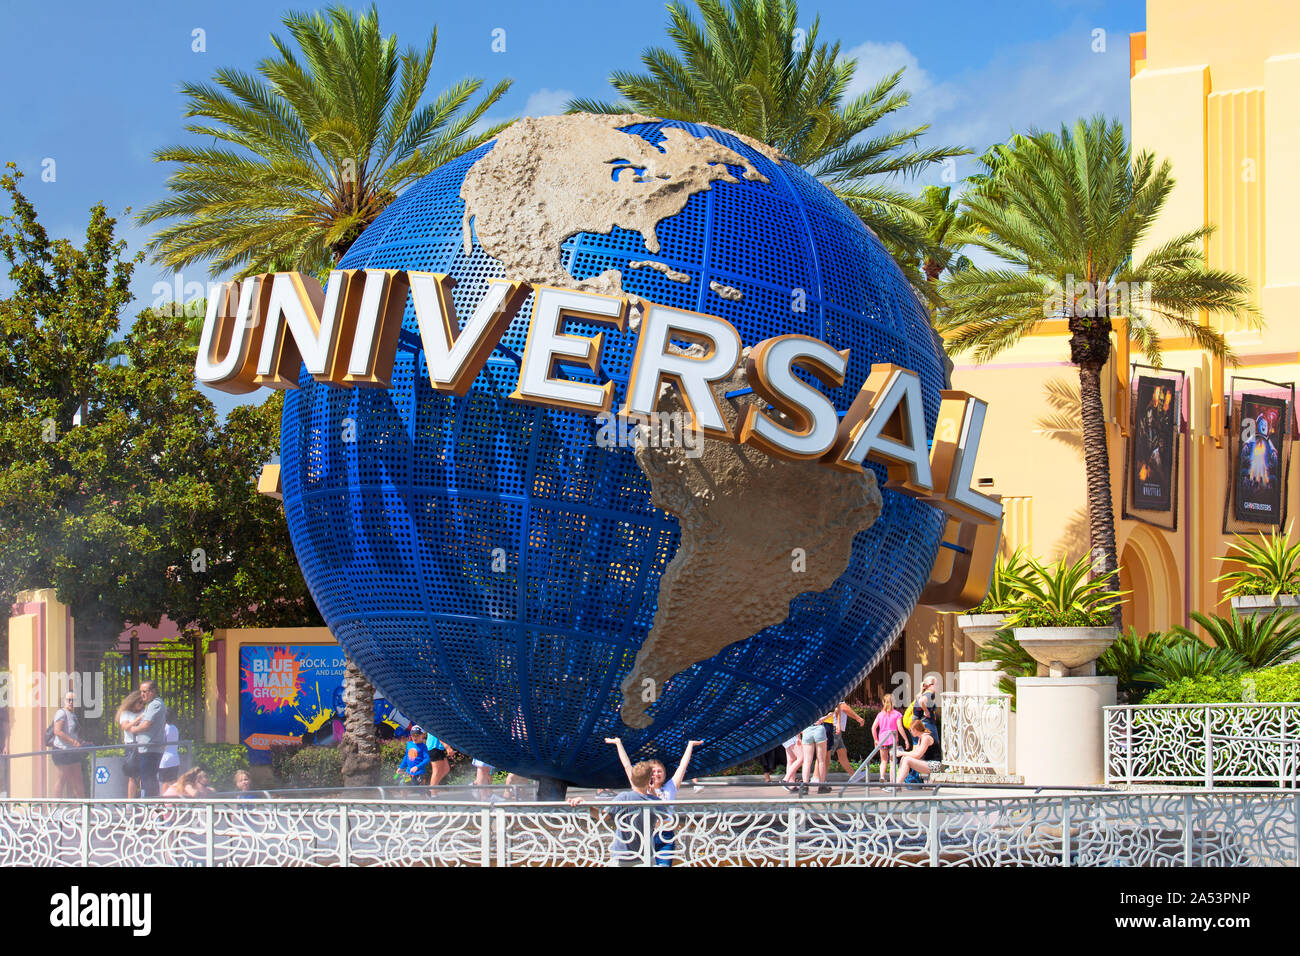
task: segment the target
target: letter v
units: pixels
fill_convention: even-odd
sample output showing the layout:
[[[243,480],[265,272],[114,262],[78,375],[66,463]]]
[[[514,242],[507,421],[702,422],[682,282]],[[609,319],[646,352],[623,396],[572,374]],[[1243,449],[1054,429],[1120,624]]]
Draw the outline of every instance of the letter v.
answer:
[[[533,289],[528,283],[494,279],[462,330],[451,295],[455,280],[446,274],[409,272],[408,277],[431,385],[436,390],[465,395],[497,345],[506,328]]]

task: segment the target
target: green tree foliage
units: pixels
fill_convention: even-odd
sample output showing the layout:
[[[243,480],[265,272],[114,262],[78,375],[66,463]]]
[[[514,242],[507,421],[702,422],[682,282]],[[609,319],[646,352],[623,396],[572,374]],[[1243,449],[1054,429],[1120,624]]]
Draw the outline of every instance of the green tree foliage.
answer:
[[[928,186],[922,192],[920,197],[926,229],[926,242],[921,267],[927,281],[934,284],[943,273],[955,274],[971,265],[970,260],[959,251],[969,239],[967,233],[969,225],[961,209],[960,199],[951,197],[951,187]]]
[[[744,134],[776,148],[824,182],[881,238],[922,295],[931,293],[916,262],[928,247],[926,208],[921,199],[897,188],[896,180],[911,178],[952,157],[969,153],[969,149],[945,146],[916,147],[928,125],[883,130],[884,122],[907,107],[910,97],[900,86],[903,70],[883,78],[863,94],[846,100],[858,64],[840,53],[840,44],[818,43],[819,17],[805,30],[799,27],[797,4],[791,0],[695,0],[703,23],[696,22],[686,4],[670,3],[668,34],[676,49],[648,48],[640,58],[647,72],[613,71],[609,82],[625,100],[613,103],[584,99],[572,100],[568,110],[601,113],[638,112],[652,117],[705,123]]]
[[[1099,117],[1059,131],[1018,135],[983,156],[984,169],[963,198],[970,242],[1001,260],[999,267],[968,267],[950,275],[941,287],[949,349],[955,354],[969,350],[982,362],[1011,347],[1047,319],[1065,319],[1069,327],[1071,361],[1078,366],[1090,536],[1098,573],[1114,575],[1117,563],[1105,419],[1100,390],[1101,369],[1110,356],[1112,330],[1135,341],[1151,365],[1161,364],[1160,324],[1189,337],[1210,354],[1232,358],[1222,334],[1201,320],[1204,313],[1233,314],[1259,324],[1246,278],[1205,264],[1203,249],[1209,226],[1176,235],[1136,259],[1134,252],[1158,218],[1174,184],[1170,165],[1145,152],[1133,159],[1122,125]],[[1112,610],[1115,626],[1121,627],[1119,605]]]
[[[472,129],[511,86],[506,79],[474,101],[484,81],[465,78],[423,105],[437,43],[436,26],[422,49],[398,52],[396,37],[382,35],[374,6],[362,17],[339,5],[323,13],[288,13],[283,20],[293,43],[272,35],[276,54],[261,61],[256,76],[231,69],[218,70],[214,84],[184,83],[190,131],[204,142],[160,149],[154,159],[178,164],[168,183],[173,195],[148,207],[140,217],[143,224],[177,220],[157,233],[150,248],[156,261],[178,268],[208,262],[215,274],[239,268],[244,275],[290,268],[314,273],[330,267],[405,186],[492,138],[507,123]]]
[[[293,558],[277,503],[256,494],[256,477],[277,446],[280,398],[236,409],[224,423],[195,387],[185,343],[186,318],[145,310],[128,329],[121,328],[133,267],[102,204],[92,208],[83,246],[49,237],[19,185],[20,175],[11,163],[0,181],[13,209],[0,223],[0,245],[14,289],[0,304],[0,591],[9,599],[20,590],[53,586],[75,616],[79,648],[90,655],[108,649],[127,622],[156,624],[164,613],[181,624],[199,627],[320,622]]]

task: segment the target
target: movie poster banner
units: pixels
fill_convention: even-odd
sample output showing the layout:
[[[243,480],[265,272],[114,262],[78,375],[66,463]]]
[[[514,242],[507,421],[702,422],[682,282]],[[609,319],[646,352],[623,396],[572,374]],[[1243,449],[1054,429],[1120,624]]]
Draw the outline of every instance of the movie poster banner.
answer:
[[[1289,403],[1282,398],[1246,393],[1241,396],[1238,424],[1239,446],[1234,466],[1234,515],[1236,520],[1276,526],[1282,522],[1283,447],[1287,431],[1290,427]]]
[[[342,739],[344,708],[342,694],[345,661],[342,649],[336,646],[310,645],[269,646],[245,645],[240,650],[239,715],[240,740],[247,747],[250,764],[270,764],[272,747],[298,745],[335,745]],[[389,738],[406,731],[407,719],[377,692],[374,699],[374,719],[380,736]]]
[[[1141,375],[1138,380],[1135,407],[1135,429],[1131,462],[1132,502],[1134,508],[1148,511],[1169,512],[1173,510],[1174,471],[1176,454],[1175,445],[1181,411],[1175,380]]]

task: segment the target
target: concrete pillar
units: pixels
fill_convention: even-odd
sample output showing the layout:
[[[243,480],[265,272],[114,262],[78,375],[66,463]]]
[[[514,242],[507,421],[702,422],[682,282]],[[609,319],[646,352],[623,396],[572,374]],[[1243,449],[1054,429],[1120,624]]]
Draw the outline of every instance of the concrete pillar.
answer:
[[[998,685],[1003,674],[994,661],[977,662],[973,661],[964,661],[957,664],[957,693],[965,695],[995,695],[1001,693]]]
[[[1116,705],[1117,678],[1110,676],[1081,677],[1027,677],[1017,679],[1016,762],[1016,771],[1027,785],[1099,786],[1104,782],[1103,707]]]
[[[45,731],[61,702],[56,695],[61,694],[74,667],[73,623],[69,609],[58,601],[53,588],[18,593],[9,622],[9,705],[11,721],[7,753],[28,753],[45,750]],[[53,769],[49,757],[27,757],[9,760],[9,796],[39,798],[53,794]]]

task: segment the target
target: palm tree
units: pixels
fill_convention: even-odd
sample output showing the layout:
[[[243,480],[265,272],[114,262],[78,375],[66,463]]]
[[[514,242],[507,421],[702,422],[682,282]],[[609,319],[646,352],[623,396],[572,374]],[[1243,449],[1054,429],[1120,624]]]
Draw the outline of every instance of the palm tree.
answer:
[[[155,160],[179,164],[167,183],[173,195],[146,208],[139,219],[146,224],[175,220],[153,236],[150,248],[155,262],[176,268],[206,261],[215,275],[237,269],[244,275],[288,267],[316,273],[338,261],[353,242],[406,185],[492,138],[506,122],[474,131],[474,125],[511,85],[504,79],[470,106],[483,81],[465,78],[422,106],[438,39],[436,26],[422,51],[409,48],[399,55],[396,36],[383,37],[374,6],[362,17],[341,6],[322,14],[287,13],[283,21],[300,53],[279,37],[270,38],[278,54],[260,61],[256,76],[230,69],[218,70],[214,84],[188,83],[181,88],[188,101],[188,131],[213,142],[162,148],[155,153]]]
[[[921,267],[928,282],[935,283],[945,271],[955,273],[966,268],[972,263],[960,250],[968,240],[969,224],[962,213],[960,199],[950,199],[951,187],[927,186],[922,192],[920,199],[926,224],[925,253],[921,262]]]
[[[817,44],[819,19],[805,32],[798,30],[798,7],[792,0],[695,0],[704,23],[699,25],[683,3],[670,4],[668,33],[677,48],[676,54],[658,47],[645,50],[640,59],[649,73],[613,72],[609,82],[626,100],[614,103],[579,98],[567,104],[569,111],[613,114],[635,112],[661,118],[704,123],[742,133],[774,147],[821,179],[877,234],[916,283],[915,257],[926,248],[924,208],[918,199],[892,186],[889,180],[916,176],[934,164],[971,151],[942,145],[919,150],[914,144],[929,126],[880,131],[873,128],[908,105],[910,94],[898,88],[903,70],[881,79],[872,89],[846,102],[844,98],[856,71],[856,60],[840,57],[840,45]]]
[[[1136,342],[1152,366],[1161,364],[1160,324],[1188,337],[1209,353],[1235,360],[1221,333],[1201,320],[1201,313],[1236,313],[1257,326],[1261,320],[1249,300],[1250,284],[1243,276],[1206,266],[1201,248],[1212,227],[1197,228],[1162,242],[1137,262],[1133,251],[1154,224],[1174,184],[1170,165],[1145,152],[1133,159],[1122,125],[1100,117],[1054,132],[1034,132],[994,148],[981,159],[985,169],[962,198],[972,243],[1002,260],[1002,268],[972,266],[951,275],[942,285],[950,352],[971,351],[982,362],[1015,345],[1048,318],[1066,319],[1070,333],[1071,361],[1078,367],[1090,534],[1095,571],[1115,587],[1117,563],[1106,432],[1100,385],[1102,368],[1110,355],[1112,329]],[[1112,620],[1120,628],[1120,608],[1114,607]]]
[[[176,268],[207,261],[215,275],[237,268],[242,275],[293,269],[319,274],[338,262],[356,239],[406,185],[494,137],[508,122],[473,131],[474,124],[511,86],[505,79],[467,108],[484,81],[465,78],[422,107],[437,42],[436,26],[422,51],[410,49],[398,56],[396,36],[383,37],[374,6],[362,18],[342,6],[329,9],[324,15],[289,13],[282,20],[301,52],[297,57],[285,40],[272,36],[277,55],[259,63],[260,78],[225,68],[216,74],[216,86],[188,83],[181,88],[188,99],[189,132],[214,139],[213,145],[175,146],[155,152],[156,161],[179,163],[168,182],[173,195],[148,207],[140,217],[143,223],[178,220],[156,233],[150,246],[155,261]],[[344,677],[345,700],[353,702],[342,747],[344,778],[349,785],[373,783],[380,763],[371,712],[374,690],[349,658]]]

